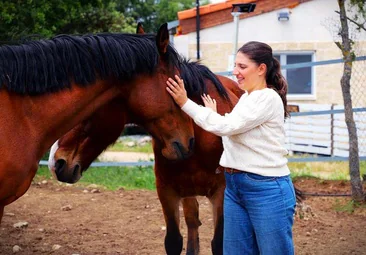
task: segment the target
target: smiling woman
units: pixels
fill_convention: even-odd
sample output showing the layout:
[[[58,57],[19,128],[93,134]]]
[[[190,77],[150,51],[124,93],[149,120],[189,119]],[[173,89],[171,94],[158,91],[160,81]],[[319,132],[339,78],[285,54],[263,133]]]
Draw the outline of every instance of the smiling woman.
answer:
[[[284,119],[287,115],[287,103],[286,99],[287,83],[281,74],[279,62],[273,57],[272,49],[269,45],[259,42],[247,42],[237,52],[233,74],[238,80],[240,88],[246,91],[232,111],[224,115],[218,114],[216,108],[216,103],[209,94],[202,96],[205,107],[199,105],[187,98],[184,82],[180,77],[176,76],[167,80],[167,90],[175,101],[195,122],[199,126],[209,132],[222,137],[224,149],[220,161],[220,165],[225,172],[226,184],[224,203],[224,254],[294,254],[292,235],[293,218],[295,210],[296,198],[287,163],[285,144]]]

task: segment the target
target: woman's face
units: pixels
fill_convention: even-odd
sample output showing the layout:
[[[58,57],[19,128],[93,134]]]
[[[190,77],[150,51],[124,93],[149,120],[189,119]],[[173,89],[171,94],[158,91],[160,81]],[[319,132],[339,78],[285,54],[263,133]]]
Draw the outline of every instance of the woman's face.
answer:
[[[240,88],[247,91],[249,93],[250,93],[254,90],[262,83],[263,83],[263,69],[262,65],[258,66],[257,64],[244,54],[240,52],[238,52],[236,56],[236,58],[233,71],[233,75],[235,75],[237,79]]]

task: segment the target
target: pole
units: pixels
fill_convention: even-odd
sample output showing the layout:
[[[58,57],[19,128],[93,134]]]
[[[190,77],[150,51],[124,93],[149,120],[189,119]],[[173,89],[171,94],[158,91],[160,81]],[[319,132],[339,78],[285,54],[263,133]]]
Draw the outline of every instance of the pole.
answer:
[[[229,56],[229,60],[228,71],[232,71],[234,67],[234,63],[237,51],[238,38],[239,28],[239,17],[241,13],[239,12],[233,12],[231,13],[234,19],[233,22],[234,22],[235,30],[233,41],[233,50],[232,55]]]
[[[196,0],[196,26],[197,40],[196,45],[197,43],[197,60],[201,59],[200,58],[200,16],[199,11],[200,7],[199,0]]]
[[[236,12],[232,13],[232,14],[234,18],[235,31],[234,38],[233,47],[234,45],[233,49],[233,53],[231,53],[235,56],[237,52],[238,37],[239,27],[239,17],[241,13],[239,12]]]

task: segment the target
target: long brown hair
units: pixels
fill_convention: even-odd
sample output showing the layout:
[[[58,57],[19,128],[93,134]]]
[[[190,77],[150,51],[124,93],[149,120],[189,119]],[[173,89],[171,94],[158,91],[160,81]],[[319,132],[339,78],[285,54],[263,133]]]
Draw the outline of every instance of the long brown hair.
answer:
[[[267,66],[266,78],[266,82],[268,87],[274,89],[278,93],[282,100],[284,108],[285,117],[288,117],[287,106],[287,100],[286,96],[287,92],[287,86],[288,88],[287,82],[281,73],[280,64],[278,60],[274,58],[272,52],[272,48],[268,45],[264,43],[255,41],[250,41],[242,46],[238,51],[244,54],[259,65],[263,63]]]

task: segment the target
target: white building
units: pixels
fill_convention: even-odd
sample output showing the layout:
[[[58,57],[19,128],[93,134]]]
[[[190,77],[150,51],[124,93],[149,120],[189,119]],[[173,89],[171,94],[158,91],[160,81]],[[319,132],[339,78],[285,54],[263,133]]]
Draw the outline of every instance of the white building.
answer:
[[[247,3],[252,2],[256,3],[255,11],[251,13],[244,13],[240,15],[238,38],[238,47],[249,41],[262,41],[268,43],[273,48],[275,57],[280,60],[282,65],[305,62],[338,59],[342,58],[341,50],[335,45],[334,40],[339,40],[337,36],[337,30],[340,26],[339,15],[334,11],[339,10],[337,0],[275,0],[240,1],[232,0],[200,7],[200,30],[199,45],[201,61],[215,72],[227,71],[230,57],[233,53],[235,38],[235,26],[231,12],[233,3]],[[342,95],[339,82],[342,74],[342,64],[283,70],[289,84],[289,92],[288,99],[291,101],[311,103],[343,104]],[[182,35],[174,36],[174,44],[180,53],[191,59],[197,58],[196,8],[177,13]],[[356,32],[352,25],[351,31],[357,41],[356,50],[357,56],[366,55],[366,32]],[[278,20],[279,13],[288,14],[288,20]],[[365,81],[355,78],[359,82],[364,84],[356,84],[352,87],[366,87]],[[366,105],[366,94],[365,99],[357,104]],[[355,76],[360,75],[366,78],[365,74],[355,74]]]
[[[273,48],[275,57],[279,59],[282,65],[338,59],[342,59],[342,53],[333,41],[340,40],[338,33],[340,26],[339,16],[335,11],[339,10],[337,0],[232,0],[200,7],[200,19],[199,42],[197,38],[196,25],[197,17],[195,8],[178,13],[180,34],[174,37],[174,44],[180,53],[191,59],[196,59],[198,42],[201,62],[215,72],[228,71],[230,56],[233,56],[236,28],[232,14],[232,4],[243,3],[257,3],[254,12],[241,14],[238,23],[238,33],[237,48],[249,41],[262,41],[267,43]],[[343,100],[340,82],[343,71],[343,63],[281,70],[289,83],[288,98],[289,104],[300,104],[300,111],[323,110],[343,107]],[[348,134],[343,114],[328,115],[294,118],[286,122],[287,146],[289,150],[341,156],[348,156]],[[353,62],[353,71],[351,83],[352,98],[354,107],[366,107],[366,61]],[[360,155],[366,155],[366,112],[355,115],[356,124],[358,129]],[[366,56],[366,31],[357,32],[349,21],[351,35],[355,43],[356,56]],[[280,12],[283,18],[279,19]]]

